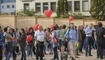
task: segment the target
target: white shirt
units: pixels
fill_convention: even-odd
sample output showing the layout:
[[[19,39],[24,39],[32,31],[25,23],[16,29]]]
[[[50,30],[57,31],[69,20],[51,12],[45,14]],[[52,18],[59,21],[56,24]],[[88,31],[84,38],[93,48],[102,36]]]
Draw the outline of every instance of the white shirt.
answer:
[[[92,31],[95,29],[88,27],[84,30],[87,37],[92,37]]]
[[[35,37],[36,37],[38,41],[43,42],[44,41],[44,37],[45,35],[43,31],[39,31],[39,30],[35,32]]]

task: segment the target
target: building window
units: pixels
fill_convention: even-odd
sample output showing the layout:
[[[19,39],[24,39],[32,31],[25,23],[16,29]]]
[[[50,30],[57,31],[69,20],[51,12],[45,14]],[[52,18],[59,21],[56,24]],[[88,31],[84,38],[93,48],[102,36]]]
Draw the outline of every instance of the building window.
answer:
[[[43,3],[43,12],[46,10],[48,10],[48,3],[46,2],[47,3]]]
[[[89,11],[89,7],[88,0],[84,0],[83,2],[82,0],[82,6],[83,12],[85,12]]]
[[[29,5],[30,4],[26,3],[24,5],[24,10],[29,10]]]
[[[7,4],[7,8],[10,8],[9,4],[8,6]]]
[[[38,13],[41,12],[41,3],[36,3],[35,6],[36,6],[35,9],[37,10],[34,10]]]
[[[75,12],[80,11],[80,1],[75,1],[74,4],[74,11],[77,11]]]
[[[56,12],[56,2],[51,2],[51,10],[54,12]]]
[[[68,11],[72,11],[72,1],[68,1]]]
[[[16,6],[12,5],[12,9],[13,8]]]

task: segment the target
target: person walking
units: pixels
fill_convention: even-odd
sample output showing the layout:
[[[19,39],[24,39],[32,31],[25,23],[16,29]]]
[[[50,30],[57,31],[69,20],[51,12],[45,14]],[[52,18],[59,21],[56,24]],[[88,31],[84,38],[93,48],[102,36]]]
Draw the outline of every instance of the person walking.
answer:
[[[6,60],[10,60],[10,58],[13,52],[13,38],[10,33],[10,31],[11,31],[13,30],[9,27],[6,27],[5,30],[7,30],[5,35],[5,39],[6,49]]]
[[[44,41],[45,35],[43,29],[43,27],[41,26],[39,26],[39,30],[35,32],[35,36],[36,44],[36,60],[38,60],[40,56],[40,60],[43,60],[44,54],[43,50],[44,50],[43,46],[44,48]]]
[[[28,58],[30,54],[32,58],[33,55],[32,52],[34,52],[35,55],[35,50],[33,51],[35,40],[34,39],[34,31],[32,27],[30,27],[28,31],[27,35],[29,35],[33,38],[30,40],[31,41],[27,43],[27,50]]]
[[[21,60],[26,60],[26,54],[25,50],[26,44],[26,37],[25,30],[22,28],[20,31],[20,36],[18,40],[19,40],[19,42],[22,54],[21,56]]]
[[[51,35],[51,43],[53,48],[54,54],[54,58],[51,60],[59,60],[58,53],[58,46],[59,42],[58,39],[58,29],[57,31],[58,27],[56,26],[54,26],[54,30],[52,30]],[[56,40],[56,42],[53,41]]]
[[[78,32],[75,28],[74,24],[72,23],[71,22],[70,27],[67,31],[65,35],[65,36],[68,40],[68,47],[70,48],[69,51],[71,55],[71,57],[72,59],[70,60],[75,60],[76,56],[77,58],[76,53],[76,47],[78,40]]]
[[[96,36],[97,48],[97,58],[103,59],[103,53],[105,46],[104,48],[105,44],[105,28],[103,28],[103,26],[101,22],[99,22],[98,25],[98,29],[96,31]]]
[[[84,26],[82,24],[80,30],[81,38],[79,51],[81,53],[83,53],[82,49],[84,45],[84,41],[86,37],[85,31],[84,30]]]
[[[66,32],[66,25],[63,25],[63,26],[60,31],[59,33],[59,37],[61,41],[61,49],[65,48],[63,49],[68,50],[66,48],[67,44],[66,46],[67,42],[64,37],[64,35]],[[61,50],[61,52],[62,52],[62,51]]]
[[[45,53],[47,54],[51,53],[48,51],[50,50],[50,46],[49,37],[51,33],[50,30],[50,28],[47,28],[45,32]]]
[[[4,34],[0,25],[0,60],[2,60],[3,55],[2,57],[3,53],[3,44],[4,38]]]

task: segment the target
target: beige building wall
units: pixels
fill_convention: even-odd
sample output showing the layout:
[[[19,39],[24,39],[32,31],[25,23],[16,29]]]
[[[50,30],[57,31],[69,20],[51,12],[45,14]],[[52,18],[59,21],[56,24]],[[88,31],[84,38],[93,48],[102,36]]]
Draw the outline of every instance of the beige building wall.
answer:
[[[31,9],[37,10],[35,8],[35,3],[41,3],[41,13],[37,13],[37,15],[44,15],[43,10],[43,4],[44,2],[48,2],[48,7],[49,11],[51,7],[50,4],[52,2],[56,2],[56,7],[57,9],[57,4],[58,0],[35,0],[31,2],[23,2],[20,0],[16,0],[16,12],[17,12],[24,9],[24,3],[29,3],[30,10]],[[72,1],[72,12],[79,13],[77,12],[75,12],[74,9],[74,2],[76,1],[80,1],[80,11],[79,12],[81,13],[85,16],[90,16],[90,15],[89,11],[85,11],[85,12],[82,10],[84,5],[81,3],[84,3],[82,2],[86,0],[68,0],[68,1]],[[91,5],[91,0],[87,0],[88,1],[88,5],[87,3],[85,8],[89,9],[90,11]],[[52,15],[52,16],[56,16],[56,12],[55,11]]]
[[[0,16],[0,25],[4,27],[9,26],[13,27],[14,29],[15,27],[15,17],[13,16]]]
[[[0,26],[7,27],[5,26],[10,26],[14,28],[19,28],[17,29],[24,28],[33,27],[33,25],[37,24],[41,25],[45,28],[47,28],[51,26],[52,25],[56,24],[60,25],[64,25],[64,24],[68,26],[69,26],[69,23],[74,23],[76,26],[82,25],[87,26],[85,25],[90,25],[92,22],[95,26],[98,22],[102,22],[105,27],[105,21],[99,21],[95,20],[91,19],[93,20],[87,19],[74,20],[70,22],[69,21],[68,19],[60,18],[59,19],[57,18],[53,19],[55,18],[41,18],[31,17],[27,17],[17,16],[19,17],[11,16],[0,16]]]

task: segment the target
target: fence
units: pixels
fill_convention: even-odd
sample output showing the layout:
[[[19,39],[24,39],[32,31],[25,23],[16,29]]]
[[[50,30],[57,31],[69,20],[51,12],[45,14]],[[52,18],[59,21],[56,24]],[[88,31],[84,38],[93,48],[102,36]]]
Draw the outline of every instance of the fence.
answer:
[[[97,24],[97,22],[100,22],[96,20],[83,19],[75,20],[74,20],[70,22],[68,19],[64,18],[41,18],[31,17],[17,16],[0,16],[0,25],[4,27],[7,26],[11,26],[11,27],[20,29],[21,28],[25,28],[35,25],[33,24],[38,24],[44,26],[42,27],[46,28],[50,26],[55,24],[62,25],[64,24],[68,26],[70,24],[68,23],[73,23],[78,26],[79,25],[89,25],[90,23]],[[105,21],[100,21],[101,22],[105,25]]]

